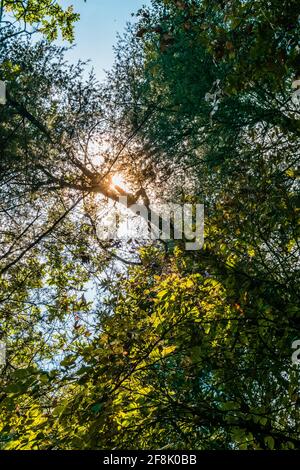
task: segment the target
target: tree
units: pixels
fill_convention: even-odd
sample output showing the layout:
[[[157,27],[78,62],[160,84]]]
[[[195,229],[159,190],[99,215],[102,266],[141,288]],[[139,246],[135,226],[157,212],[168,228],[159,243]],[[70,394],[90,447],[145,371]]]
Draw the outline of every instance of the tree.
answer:
[[[64,64],[63,51],[43,42],[30,47],[21,41],[2,46],[15,75],[8,90],[8,106],[2,109],[1,142],[2,221],[5,228],[2,256],[4,329],[12,340],[11,347],[25,347],[25,357],[11,357],[2,377],[4,391],[1,400],[3,446],[8,449],[142,448],[201,449],[280,449],[299,448],[299,372],[291,362],[291,345],[299,330],[299,244],[298,240],[299,110],[291,86],[297,77],[298,10],[295,1],[283,13],[277,2],[254,2],[156,1],[138,13],[139,21],[117,45],[116,62],[106,84],[98,85],[92,74],[85,84],[81,78],[82,64],[69,70]],[[102,281],[113,258],[120,260],[119,244],[99,240],[96,229],[106,198],[116,201],[120,195],[127,195],[130,205],[142,200],[148,208],[152,201],[203,202],[206,208],[206,241],[202,251],[184,252],[184,242],[174,240],[173,248],[158,244],[140,248],[137,260],[127,259],[128,269],[124,273],[118,265],[106,283]],[[83,293],[91,281],[100,289],[97,306],[88,303]],[[27,336],[23,337],[24,319],[20,312],[25,303],[33,309]],[[128,183],[128,191],[111,183],[114,173],[121,172]],[[55,341],[47,339],[39,346],[39,333],[56,331]],[[44,289],[48,289],[46,302],[38,299]],[[88,325],[84,320],[86,312],[94,314]]]
[[[0,8],[0,30],[3,41],[20,34],[26,34],[31,35],[37,32],[44,34],[48,40],[53,40],[57,38],[59,30],[63,38],[70,41],[74,40],[74,32],[73,30],[74,22],[79,19],[79,15],[74,12],[73,6],[70,6],[65,9],[60,5],[58,1],[46,0],[28,0],[21,2],[14,0],[2,0]],[[12,24],[17,24],[19,27],[15,29],[10,28]]]

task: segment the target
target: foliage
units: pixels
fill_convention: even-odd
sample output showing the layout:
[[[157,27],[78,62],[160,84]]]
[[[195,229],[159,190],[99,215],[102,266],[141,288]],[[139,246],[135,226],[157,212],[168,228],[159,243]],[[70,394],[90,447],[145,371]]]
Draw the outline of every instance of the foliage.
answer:
[[[64,50],[44,41],[33,44],[14,37],[1,43],[2,73],[8,81],[8,105],[0,109],[1,193],[1,257],[0,314],[1,336],[8,342],[8,362],[1,372],[0,423],[1,447],[7,449],[162,449],[299,449],[299,368],[291,363],[292,345],[299,331],[299,106],[296,82],[299,76],[299,2],[280,2],[154,0],[151,7],[139,10],[137,24],[131,26],[116,48],[116,62],[105,83],[99,86],[92,73],[84,83],[82,76],[85,64],[69,67],[64,60]],[[97,231],[107,200],[116,201],[120,195],[128,197],[129,203],[161,201],[205,203],[205,245],[200,251],[186,252],[184,242],[143,244],[136,252],[135,243],[129,243],[124,255],[120,242],[98,240]],[[121,172],[129,185],[126,190],[112,184],[112,175]]]
[[[72,5],[65,9],[60,5],[58,1],[46,0],[27,0],[22,2],[15,0],[5,0],[1,2],[0,18],[1,20],[1,30],[7,32],[4,39],[7,39],[13,35],[23,32],[30,34],[34,32],[39,32],[43,34],[50,40],[56,39],[60,30],[63,38],[70,41],[74,40],[74,29],[73,31],[74,22],[79,19],[79,15],[75,13]],[[20,24],[20,30],[13,32],[7,30],[8,18],[12,18]],[[7,14],[11,16],[4,16]],[[31,27],[34,29],[27,29]]]

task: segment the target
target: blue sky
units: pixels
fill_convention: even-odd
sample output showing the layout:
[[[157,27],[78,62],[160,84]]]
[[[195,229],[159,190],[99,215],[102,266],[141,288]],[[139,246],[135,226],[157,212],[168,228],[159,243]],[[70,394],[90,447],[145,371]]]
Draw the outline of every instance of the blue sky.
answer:
[[[128,21],[133,20],[131,13],[136,11],[144,5],[150,3],[150,0],[86,0],[63,0],[61,4],[66,5],[73,4],[75,11],[81,14],[81,18],[75,27],[75,39],[76,45],[74,49],[68,53],[68,58],[72,61],[77,61],[79,58],[84,60],[91,59],[91,64],[94,68],[98,79],[104,79],[104,74],[103,69],[109,70],[113,62],[113,47],[116,43],[116,37],[118,32],[122,34]]]

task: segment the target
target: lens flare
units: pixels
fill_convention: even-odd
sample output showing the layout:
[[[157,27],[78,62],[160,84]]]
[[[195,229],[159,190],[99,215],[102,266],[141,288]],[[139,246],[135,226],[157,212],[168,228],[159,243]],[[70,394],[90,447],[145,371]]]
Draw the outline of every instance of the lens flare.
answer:
[[[111,182],[112,180],[112,186],[117,186],[125,190],[126,190],[126,184],[122,175],[118,174],[116,174],[112,177]]]

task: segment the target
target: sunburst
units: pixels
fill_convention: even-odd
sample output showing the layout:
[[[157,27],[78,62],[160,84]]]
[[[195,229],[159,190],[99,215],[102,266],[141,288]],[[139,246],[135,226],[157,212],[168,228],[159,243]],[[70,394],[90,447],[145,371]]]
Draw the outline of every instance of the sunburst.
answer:
[[[126,183],[123,176],[121,174],[117,173],[113,175],[111,179],[111,183],[113,187],[119,187],[124,190],[127,190]]]

